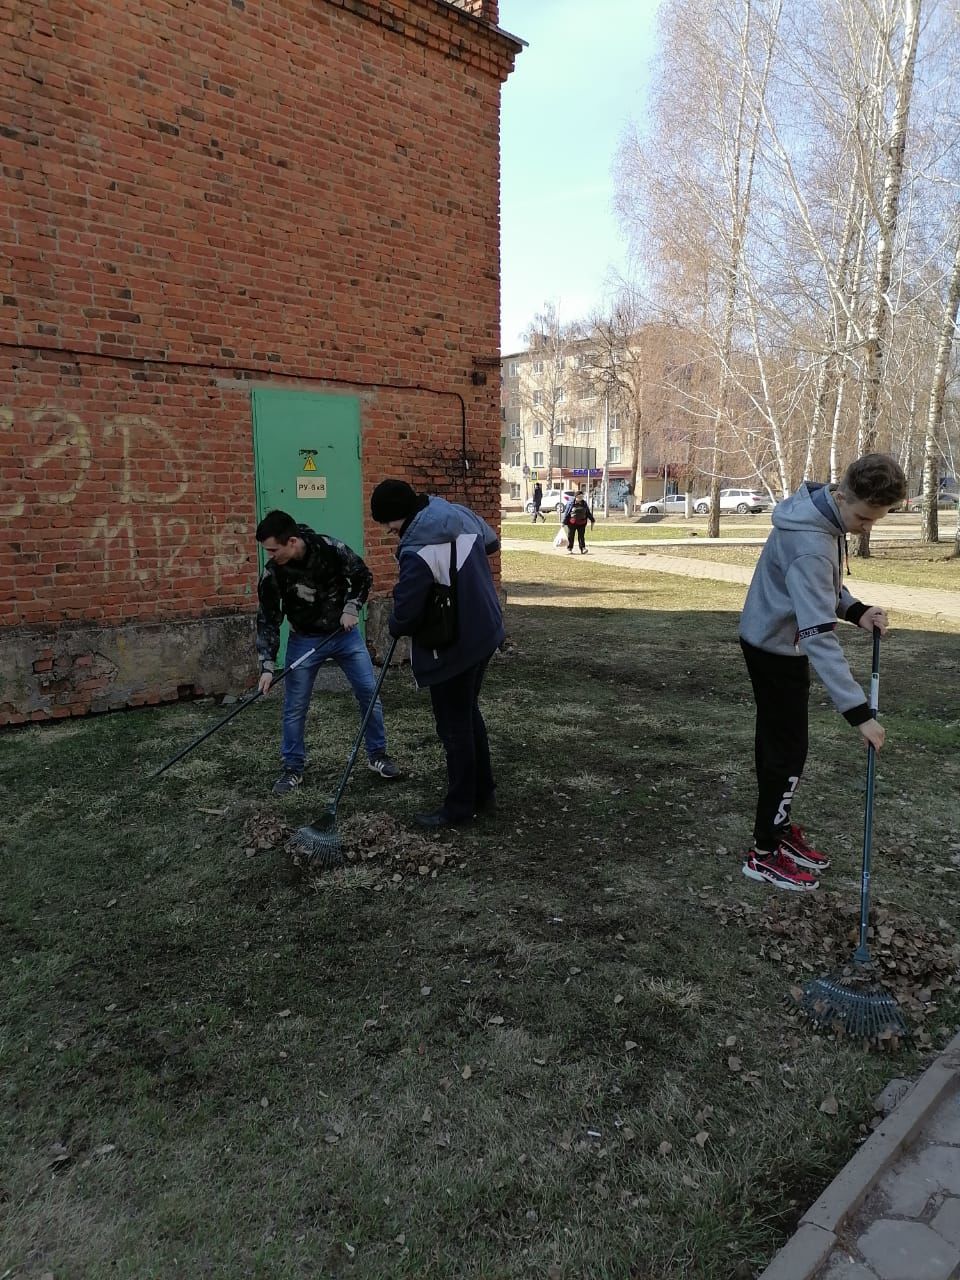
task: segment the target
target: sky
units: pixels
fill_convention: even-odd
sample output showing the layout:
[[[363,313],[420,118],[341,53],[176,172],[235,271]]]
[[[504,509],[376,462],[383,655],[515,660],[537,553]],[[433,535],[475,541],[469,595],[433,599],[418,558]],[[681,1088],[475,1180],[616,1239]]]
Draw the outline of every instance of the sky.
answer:
[[[499,0],[499,26],[528,43],[502,90],[501,135],[502,159],[501,233],[501,344],[503,354],[524,349],[523,333],[547,301],[556,304],[562,322],[584,317],[605,300],[615,273],[627,274],[626,246],[613,209],[614,189],[613,166],[625,125],[644,116],[646,87],[655,50],[657,0]]]

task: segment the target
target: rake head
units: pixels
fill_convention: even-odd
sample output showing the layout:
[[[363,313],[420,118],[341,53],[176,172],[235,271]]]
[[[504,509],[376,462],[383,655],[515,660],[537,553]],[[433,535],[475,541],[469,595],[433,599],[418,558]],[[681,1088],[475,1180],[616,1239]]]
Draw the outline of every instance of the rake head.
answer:
[[[868,1041],[872,1047],[894,1049],[911,1040],[911,1033],[895,999],[882,985],[871,980],[870,975],[855,971],[812,980],[803,987],[792,987],[786,998],[788,1003],[807,1018],[817,1029],[840,1035]]]
[[[289,842],[288,848],[303,855],[308,866],[312,868],[329,869],[343,866],[346,860],[339,834],[336,827],[336,813],[332,806],[326,813],[309,825],[299,828]]]

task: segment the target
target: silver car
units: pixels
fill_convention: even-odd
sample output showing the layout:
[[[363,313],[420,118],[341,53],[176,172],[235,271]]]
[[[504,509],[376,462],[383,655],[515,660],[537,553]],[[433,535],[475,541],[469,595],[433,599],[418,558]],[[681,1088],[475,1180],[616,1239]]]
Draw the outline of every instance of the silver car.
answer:
[[[660,497],[646,501],[640,504],[640,514],[685,514],[686,508],[686,494],[672,494],[665,497]]]

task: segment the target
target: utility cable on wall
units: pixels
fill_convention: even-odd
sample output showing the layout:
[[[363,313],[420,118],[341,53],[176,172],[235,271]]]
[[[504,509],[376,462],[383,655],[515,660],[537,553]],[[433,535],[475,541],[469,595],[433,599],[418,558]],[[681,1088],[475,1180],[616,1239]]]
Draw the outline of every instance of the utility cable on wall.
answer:
[[[165,367],[177,366],[213,372],[287,377],[301,380],[359,387],[420,392],[440,396],[453,396],[459,401],[461,418],[461,459],[464,475],[469,472],[470,466],[467,454],[467,425],[465,400],[459,392],[426,386],[418,383],[384,382],[336,376],[326,377],[315,374],[296,372],[273,366],[227,364],[178,358],[173,359],[97,352],[74,347],[0,340],[0,348],[17,351],[34,351],[55,356],[103,360],[108,362]]]

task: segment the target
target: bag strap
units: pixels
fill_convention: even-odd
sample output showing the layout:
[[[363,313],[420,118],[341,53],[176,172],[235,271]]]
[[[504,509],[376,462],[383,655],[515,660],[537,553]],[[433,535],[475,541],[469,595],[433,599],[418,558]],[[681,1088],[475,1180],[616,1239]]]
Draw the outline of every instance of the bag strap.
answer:
[[[451,590],[456,589],[457,575],[457,543],[455,538],[450,544],[450,569],[449,573]]]

